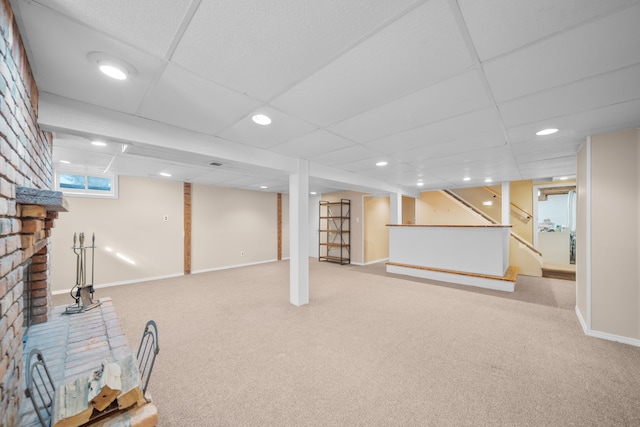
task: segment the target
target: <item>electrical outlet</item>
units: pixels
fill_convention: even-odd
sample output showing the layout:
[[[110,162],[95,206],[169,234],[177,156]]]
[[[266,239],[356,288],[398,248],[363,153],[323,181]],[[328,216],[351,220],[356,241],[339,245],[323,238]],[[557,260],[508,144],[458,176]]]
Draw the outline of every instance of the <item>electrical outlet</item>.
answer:
[[[164,215],[163,217],[163,221],[167,221],[169,220],[169,216],[168,215]]]
[[[241,250],[240,255],[243,256],[245,255],[244,250]]]

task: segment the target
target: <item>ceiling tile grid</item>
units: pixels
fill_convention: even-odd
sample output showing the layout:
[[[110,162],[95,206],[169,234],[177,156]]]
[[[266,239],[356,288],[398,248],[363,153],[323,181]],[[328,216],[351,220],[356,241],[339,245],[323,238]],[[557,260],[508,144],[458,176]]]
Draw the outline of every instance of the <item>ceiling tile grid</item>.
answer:
[[[376,182],[415,189],[421,177],[424,189],[478,185],[489,175],[496,181],[518,179],[533,179],[575,174],[575,154],[586,136],[640,125],[640,0],[356,0],[345,2],[330,0],[174,0],[141,1],[11,0],[42,99],[60,99],[65,125],[50,123],[54,136],[54,163],[72,159],[71,168],[98,171],[106,168],[125,175],[154,176],[168,167],[173,179],[253,189],[266,184],[270,191],[287,191],[290,166],[298,158],[336,169],[336,177],[349,177],[338,172],[345,170]],[[100,74],[87,55],[98,50],[127,62],[136,70],[127,81],[113,81]],[[80,118],[74,123],[67,107],[76,101],[88,109],[103,108],[107,116],[90,131]],[[112,125],[119,138],[101,152],[87,142]],[[176,146],[167,149],[167,137],[159,134],[157,146],[147,132],[131,131],[132,124],[166,129]],[[309,177],[320,188],[363,187],[359,185]],[[261,127],[250,119],[255,112],[270,115],[273,124]],[[535,136],[536,131],[552,127],[560,131],[549,137]],[[124,141],[131,146],[126,153],[116,151]],[[374,166],[379,159],[389,162],[384,168]],[[211,160],[224,164],[213,171]]]

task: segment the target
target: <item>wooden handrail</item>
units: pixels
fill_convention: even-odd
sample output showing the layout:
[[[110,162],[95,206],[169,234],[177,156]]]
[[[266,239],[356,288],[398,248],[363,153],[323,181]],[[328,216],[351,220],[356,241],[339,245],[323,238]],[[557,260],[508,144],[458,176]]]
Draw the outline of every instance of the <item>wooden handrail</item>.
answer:
[[[468,202],[456,194],[449,190],[441,190],[447,195],[454,199],[465,206],[476,214],[480,216],[485,220],[493,224],[498,224],[498,222],[484,213]],[[510,235],[516,240],[527,247],[530,250],[542,257],[542,253],[533,247],[533,245],[517,234],[511,229]]]
[[[516,204],[517,203],[510,202],[510,205],[520,211],[526,215],[527,219],[529,219],[533,218],[533,214],[530,213],[523,208]],[[489,192],[495,196],[500,198],[501,199],[502,199],[502,195],[496,192],[490,188],[485,186],[484,185],[483,189]]]

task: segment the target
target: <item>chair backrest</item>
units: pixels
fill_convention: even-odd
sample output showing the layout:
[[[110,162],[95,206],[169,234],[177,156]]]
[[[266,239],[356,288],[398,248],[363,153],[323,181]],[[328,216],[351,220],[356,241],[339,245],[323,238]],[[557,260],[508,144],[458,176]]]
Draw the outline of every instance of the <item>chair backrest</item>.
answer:
[[[159,352],[158,333],[157,327],[154,321],[150,320],[146,324],[142,338],[137,353],[137,357],[141,378],[142,389],[143,393],[146,393],[147,386],[149,381],[156,357]]]
[[[32,349],[28,358],[26,386],[25,395],[30,398],[41,425],[45,427],[49,425],[51,420],[55,390],[55,386],[40,350],[36,349]]]

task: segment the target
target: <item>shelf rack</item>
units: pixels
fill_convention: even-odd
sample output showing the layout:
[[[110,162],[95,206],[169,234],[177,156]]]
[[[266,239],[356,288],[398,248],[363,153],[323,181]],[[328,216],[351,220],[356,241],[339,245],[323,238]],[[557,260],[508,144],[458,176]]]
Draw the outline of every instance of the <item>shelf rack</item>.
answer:
[[[342,199],[338,202],[319,201],[319,261],[325,261],[338,263],[342,265],[346,264],[350,264],[350,199]]]

